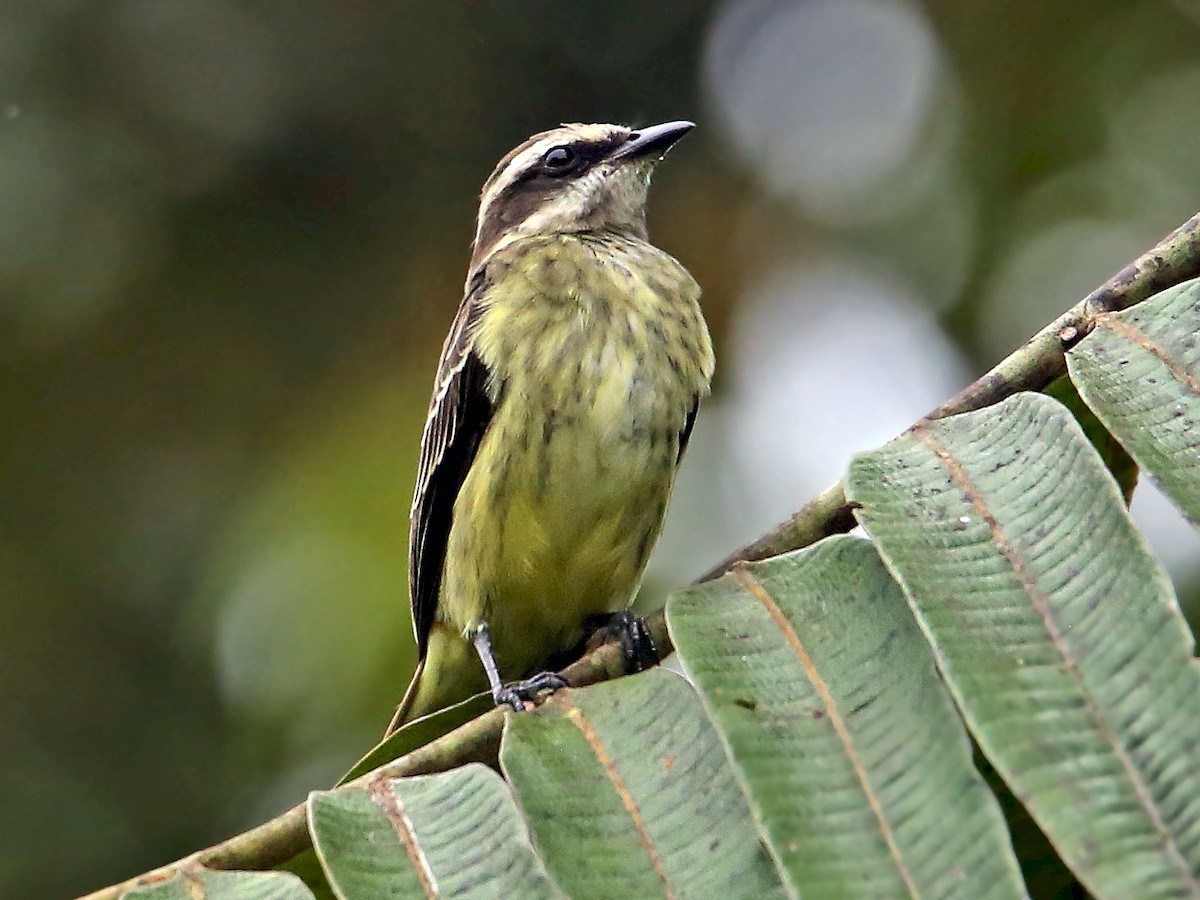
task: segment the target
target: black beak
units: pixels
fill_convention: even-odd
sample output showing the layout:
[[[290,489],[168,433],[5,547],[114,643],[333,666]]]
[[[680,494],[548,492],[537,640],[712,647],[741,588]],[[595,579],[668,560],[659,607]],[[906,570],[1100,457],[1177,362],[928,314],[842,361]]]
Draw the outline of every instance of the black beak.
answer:
[[[649,157],[663,158],[669,149],[696,126],[691,121],[675,121],[652,126],[632,132],[623,144],[610,157],[615,160]]]

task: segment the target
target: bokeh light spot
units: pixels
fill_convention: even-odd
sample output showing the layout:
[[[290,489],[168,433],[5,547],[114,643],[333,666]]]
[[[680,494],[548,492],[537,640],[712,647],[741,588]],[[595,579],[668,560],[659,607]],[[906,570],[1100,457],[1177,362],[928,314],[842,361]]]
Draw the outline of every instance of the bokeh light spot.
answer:
[[[766,0],[730,0],[713,23],[705,61],[705,85],[736,153],[746,168],[774,191],[793,197],[817,215],[845,215],[848,209],[869,202],[873,190],[910,155],[925,125],[940,68],[939,48],[926,20],[914,6],[892,0],[811,0],[795,3]]]

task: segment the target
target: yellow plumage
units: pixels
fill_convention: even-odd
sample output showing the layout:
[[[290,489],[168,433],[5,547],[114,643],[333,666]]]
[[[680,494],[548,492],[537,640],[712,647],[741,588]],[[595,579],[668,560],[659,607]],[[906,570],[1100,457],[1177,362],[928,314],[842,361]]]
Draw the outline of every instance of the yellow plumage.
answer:
[[[651,171],[664,152],[693,126],[677,121],[637,131],[614,125],[568,125],[534,136],[504,157],[484,186],[466,294],[442,354],[425,433],[412,513],[410,591],[421,662],[391,727],[462,700],[490,685],[495,700],[517,707],[541,683],[505,685],[538,671],[552,655],[580,644],[587,620],[629,606],[657,537],[699,401],[707,392],[715,363],[695,281],[675,259],[647,242],[645,206]]]
[[[489,624],[501,673],[507,680],[526,676],[555,651],[569,649],[581,639],[584,618],[628,607],[661,527],[676,471],[680,438],[696,398],[706,393],[715,359],[699,306],[700,289],[674,258],[643,241],[616,236],[559,235],[525,240],[506,248],[504,270],[486,293],[475,335],[477,352],[496,377],[489,388],[500,401],[456,502],[435,626],[426,669],[442,672],[414,697],[408,719],[450,704],[487,687],[468,635],[484,620]]]

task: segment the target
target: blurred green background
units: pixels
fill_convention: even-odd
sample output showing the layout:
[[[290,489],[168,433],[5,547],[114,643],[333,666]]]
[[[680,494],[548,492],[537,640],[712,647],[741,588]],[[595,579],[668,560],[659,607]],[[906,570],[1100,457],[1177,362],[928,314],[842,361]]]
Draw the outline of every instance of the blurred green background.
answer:
[[[702,412],[666,532],[646,583],[651,601],[779,520],[838,477],[851,452],[879,444],[947,396],[1200,207],[1200,1],[725,0],[717,3],[609,3],[170,0],[0,0],[0,868],[0,897],[60,897],[123,878],[253,824],[329,784],[375,741],[403,690],[413,661],[405,588],[406,521],[416,450],[436,357],[461,292],[478,187],[500,155],[530,133],[562,121],[695,119],[699,127],[659,171],[651,207],[652,232],[703,284],[720,360],[716,395]],[[1155,492],[1142,487],[1134,511],[1183,592],[1194,594],[1200,575],[1197,537]]]

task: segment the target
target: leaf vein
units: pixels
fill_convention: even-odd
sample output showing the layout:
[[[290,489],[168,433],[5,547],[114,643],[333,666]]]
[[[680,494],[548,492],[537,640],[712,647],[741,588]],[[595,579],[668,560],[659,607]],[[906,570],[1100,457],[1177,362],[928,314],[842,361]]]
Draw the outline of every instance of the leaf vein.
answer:
[[[825,680],[821,676],[791,623],[760,581],[749,572],[745,565],[739,563],[734,566],[732,573],[751,596],[763,605],[783,634],[797,656],[826,709],[829,720],[843,746],[856,775],[898,872],[912,897],[917,898],[921,895],[906,864],[892,828],[883,811],[882,806],[870,782],[844,718]]]
[[[1200,383],[1191,372],[1148,335],[1136,327],[1109,312],[1096,317],[1096,325],[1104,328],[1117,336],[1133,342],[1152,355],[1167,367],[1173,376],[1193,393],[1200,396]]]
[[[650,859],[654,872],[664,884],[666,900],[675,900],[676,896],[664,867],[663,861],[651,836],[635,799],[620,773],[615,759],[610,755],[592,724],[570,697],[569,691],[560,691],[556,696],[566,708],[566,717],[581,733],[592,750],[627,812]]]
[[[995,545],[1017,576],[1024,592],[1042,620],[1047,633],[1065,663],[1068,671],[1079,686],[1088,710],[1100,734],[1110,745],[1124,770],[1138,801],[1156,832],[1165,852],[1195,890],[1193,895],[1200,895],[1200,888],[1190,867],[1165,822],[1149,788],[1105,712],[1100,708],[1075,656],[1051,613],[1049,599],[1039,588],[1029,573],[1027,563],[1014,548],[997,519],[983,500],[979,491],[961,464],[939,440],[932,435],[926,426],[917,426],[910,433],[933,452],[976,511],[988,525]]]
[[[397,837],[401,842],[411,863],[419,878],[423,890],[428,900],[436,900],[438,892],[435,878],[428,861],[417,840],[411,820],[407,816],[397,795],[389,786],[387,777],[380,777],[372,780],[369,786],[369,792],[372,800],[383,812],[392,826]]]

